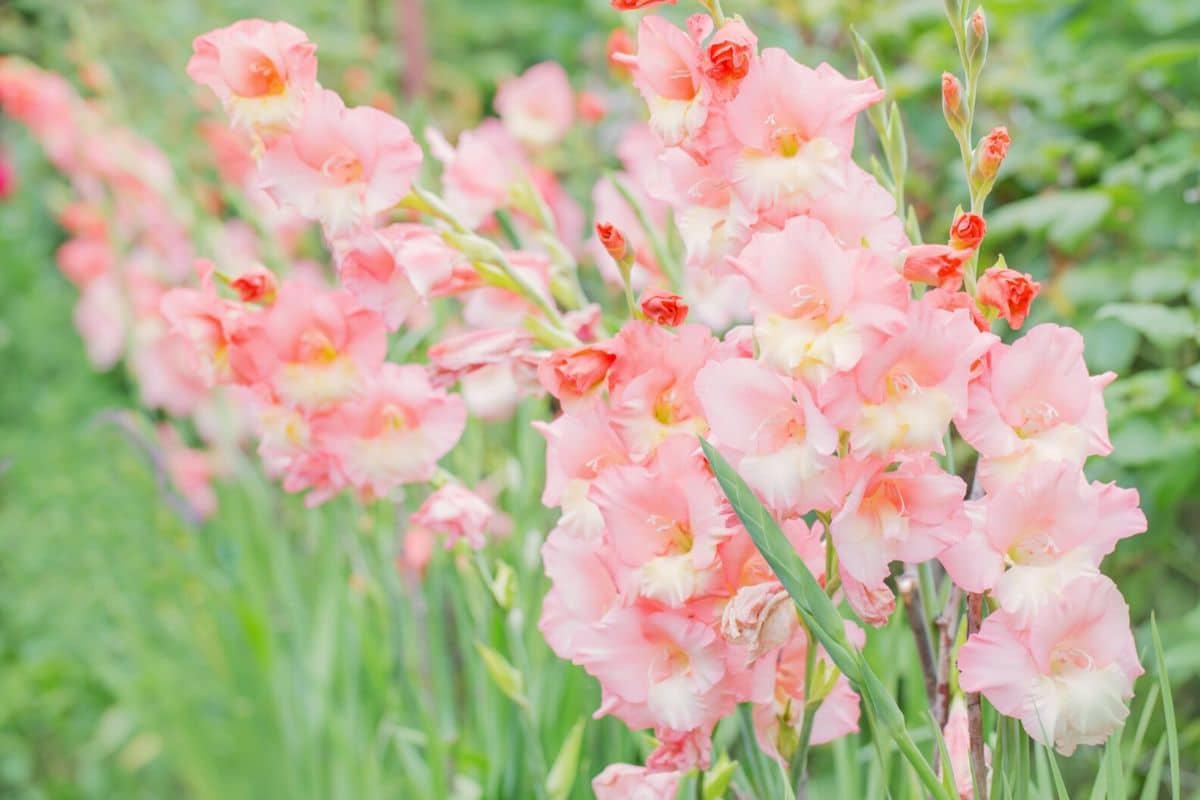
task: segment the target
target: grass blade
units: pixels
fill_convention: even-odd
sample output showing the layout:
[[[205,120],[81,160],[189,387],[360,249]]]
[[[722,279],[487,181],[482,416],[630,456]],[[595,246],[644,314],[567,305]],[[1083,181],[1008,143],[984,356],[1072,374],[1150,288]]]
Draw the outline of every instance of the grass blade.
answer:
[[[1178,731],[1170,684],[1166,666],[1164,653],[1155,615],[1151,614],[1151,632],[1155,655],[1155,660],[1163,706],[1171,781],[1171,800],[1180,800],[1181,792],[1180,760]]]

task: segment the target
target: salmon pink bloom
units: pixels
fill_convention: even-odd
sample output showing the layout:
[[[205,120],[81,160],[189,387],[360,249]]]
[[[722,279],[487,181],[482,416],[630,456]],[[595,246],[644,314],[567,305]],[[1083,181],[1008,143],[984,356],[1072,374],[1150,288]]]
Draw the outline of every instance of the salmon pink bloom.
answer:
[[[435,231],[423,225],[395,224],[380,229],[365,231],[334,242],[341,284],[364,306],[381,314],[389,330],[395,331],[405,324],[416,309],[424,305],[436,289],[452,279],[456,269],[467,265],[462,255],[448,246]]]
[[[261,265],[254,265],[230,281],[230,286],[238,295],[240,300],[245,303],[260,303],[266,305],[273,303],[278,287],[278,283],[273,272]]]
[[[305,218],[320,221],[332,238],[369,225],[376,215],[391,208],[408,194],[421,164],[422,154],[405,123],[373,107],[346,108],[338,94],[320,89],[307,102],[294,131],[270,143],[259,166],[259,185],[280,205],[292,209]]]
[[[942,452],[944,435],[952,419],[967,412],[968,382],[975,363],[997,339],[979,331],[965,311],[949,312],[924,301],[913,305],[904,329],[862,358],[852,376],[858,392],[844,387],[850,376],[825,387],[827,415],[841,428],[850,431],[851,451],[860,457],[885,455],[892,452]]]
[[[965,643],[959,652],[960,686],[967,692],[981,692],[1001,714],[1019,719],[1032,739],[1070,756],[1079,744],[1102,744],[1126,719],[1134,681],[1142,672],[1130,626],[1128,606],[1109,578],[1097,575],[1078,578],[1066,586],[1046,609],[1025,625],[1004,609],[986,617],[980,631]]]
[[[193,43],[193,54],[187,66],[187,73],[195,82],[208,86],[220,99],[234,127],[268,137],[291,129],[299,122],[304,101],[317,89],[317,70],[316,47],[302,31],[286,23],[248,19],[197,37]]]
[[[831,533],[842,567],[855,579],[868,586],[880,584],[889,574],[888,564],[892,561],[919,563],[935,557],[968,534],[969,523],[963,507],[966,485],[961,479],[942,470],[930,456],[923,455],[901,462],[895,470],[879,469],[860,478],[851,490],[842,507],[833,517]]]
[[[862,621],[874,627],[881,627],[887,623],[896,607],[896,599],[894,594],[885,582],[879,582],[873,585],[869,585],[858,580],[846,570],[845,564],[839,564],[839,575],[842,586],[842,594],[846,601]]]
[[[727,124],[740,151],[733,169],[734,186],[740,197],[750,208],[765,209],[790,204],[804,197],[844,186],[857,114],[884,96],[871,79],[851,81],[825,63],[815,70],[794,61],[784,50],[771,48],[762,52],[758,67],[748,74],[727,110]]]
[[[954,248],[972,250],[978,248],[986,234],[987,227],[986,222],[981,215],[971,212],[966,212],[959,215],[952,224],[950,231],[950,243]]]
[[[995,344],[989,352],[986,371],[970,385],[968,414],[955,422],[960,433],[981,454],[980,475],[984,486],[989,489],[1019,475],[1035,462],[1065,460],[1081,465],[1089,455],[1107,455],[1112,449],[1108,434],[1103,390],[1116,376],[1111,372],[1089,377],[1083,356],[1084,340],[1076,330],[1045,323],[1031,329],[1011,345]]]
[[[642,312],[648,319],[656,324],[677,327],[685,322],[689,311],[688,305],[682,302],[682,298],[678,295],[661,289],[652,288],[644,292],[639,302]]]
[[[902,269],[905,278],[913,282],[929,284],[948,291],[955,291],[962,286],[964,265],[973,251],[968,249],[960,249],[946,245],[926,244],[909,248],[905,253]]]
[[[102,236],[84,236],[70,239],[60,246],[56,254],[56,260],[62,273],[77,286],[82,287],[94,279],[110,271],[115,264],[115,256],[111,244]]]
[[[702,73],[716,86],[718,94],[729,94],[749,73],[757,57],[757,37],[740,19],[725,23],[712,37],[704,50],[702,60]]]
[[[733,451],[733,465],[770,507],[785,515],[804,513],[815,508],[828,508],[838,497],[838,480],[833,456],[838,446],[838,433],[816,406],[808,389],[800,382],[780,376],[762,362],[749,359],[732,359],[721,362],[709,362],[696,376],[695,387],[716,443],[723,449]]]
[[[445,537],[444,544],[449,549],[460,539],[465,539],[473,549],[481,549],[486,543],[486,535],[496,513],[492,506],[475,492],[456,484],[449,484],[432,493],[410,519],[410,523]]]
[[[554,62],[544,62],[529,68],[519,77],[503,81],[496,94],[495,107],[504,125],[517,139],[534,148],[544,148],[561,140],[569,130],[574,118],[574,97],[565,68]]]
[[[891,267],[870,250],[844,250],[823,224],[806,216],[790,219],[782,231],[759,233],[733,262],[751,283],[755,315],[755,335],[764,361],[779,371],[805,380],[811,386],[818,386],[834,374],[853,369],[866,351],[882,342],[882,331],[902,324],[908,299],[907,287]]]
[[[383,362],[386,350],[386,331],[379,315],[358,305],[345,291],[331,291],[303,281],[291,280],[280,285],[275,304],[251,319],[234,335],[230,354],[231,365],[238,382],[255,386],[292,406],[312,410],[329,406],[348,398],[359,390],[365,377],[375,372]]]
[[[679,145],[697,134],[707,119],[711,91],[704,80],[701,70],[701,55],[697,43],[689,35],[661,17],[647,16],[642,19],[638,31],[634,82],[650,109],[650,127],[665,146]]]
[[[465,427],[466,411],[462,398],[433,387],[424,367],[386,363],[375,368],[372,379],[359,396],[349,400],[318,422],[317,433],[324,447],[335,456],[349,483],[370,497],[386,498],[396,496],[396,491],[405,484],[426,481],[433,477],[438,460],[452,449]],[[426,509],[423,525],[433,523],[435,509]]]
[[[644,767],[618,763],[609,765],[592,782],[592,790],[597,800],[674,800],[683,774],[677,771],[663,772],[653,772]],[[621,10],[619,3],[628,2],[632,0],[613,0],[614,6]],[[664,0],[650,0],[650,3],[660,2]],[[643,0],[639,0],[644,4],[650,4]],[[639,6],[632,5],[628,8],[635,8]]]
[[[73,314],[74,324],[84,343],[88,359],[97,370],[107,370],[119,361],[124,351],[130,323],[130,312],[122,292],[118,276],[112,272],[91,281],[81,292]]]
[[[629,461],[622,442],[613,429],[603,406],[598,406],[583,414],[566,414],[549,423],[535,423],[535,427],[547,440],[547,474],[542,499],[545,505],[562,509],[559,527],[590,537],[597,536],[605,524],[599,510],[589,497],[592,481],[608,466],[625,464]]]
[[[1146,531],[1146,518],[1138,506],[1138,491],[1109,484],[1089,483],[1077,465],[1065,462],[1034,465],[1020,479],[988,494],[982,506],[982,520],[977,533],[943,555],[943,563],[954,580],[969,591],[991,590],[1002,607],[1022,623],[1041,613],[1075,576],[1097,574],[1100,560],[1114,549],[1119,540]]]
[[[617,566],[614,575],[624,595],[647,597],[676,608],[707,589],[717,565],[717,546],[736,532],[719,490],[698,454],[698,445],[689,437],[678,437],[662,446],[652,466],[614,466],[604,471],[593,481],[589,495],[604,518]]]
[[[778,582],[765,582],[742,587],[724,609],[721,622],[721,633],[728,642],[747,648],[749,664],[781,646],[791,639],[799,626],[799,618],[790,596]]]
[[[689,434],[689,438],[708,429],[693,385],[697,372],[718,353],[718,343],[707,328],[688,324],[672,331],[646,322],[635,321],[627,324],[613,341],[613,348],[617,356],[609,374],[611,416],[614,427],[627,447],[632,461],[645,461],[660,444],[675,434]]]
[[[436,130],[425,131],[432,152],[443,165],[442,182],[444,199],[468,227],[475,228],[491,217],[497,209],[509,204],[513,190],[527,175],[529,168],[528,158],[522,146],[499,120],[487,119],[475,128],[462,132],[459,136],[456,147],[452,147]]]
[[[239,330],[244,313],[234,302],[219,297],[212,283],[214,264],[205,260],[197,260],[200,288],[177,288],[166,291],[159,303],[160,313],[172,331],[190,344],[193,355],[193,370],[209,387],[231,380],[230,348],[235,332]]]
[[[542,360],[538,367],[538,378],[543,387],[567,407],[593,395],[605,382],[610,368],[617,357],[603,346],[585,346],[577,348],[555,351]]]

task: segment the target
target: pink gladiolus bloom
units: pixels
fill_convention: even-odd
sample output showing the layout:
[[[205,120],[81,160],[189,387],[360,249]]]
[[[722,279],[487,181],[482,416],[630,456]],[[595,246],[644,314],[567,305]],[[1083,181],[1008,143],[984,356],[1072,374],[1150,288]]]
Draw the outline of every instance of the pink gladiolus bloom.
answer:
[[[413,524],[445,537],[444,546],[450,548],[460,539],[465,539],[473,549],[480,549],[486,544],[486,535],[495,515],[495,509],[475,492],[456,484],[448,484],[429,496],[409,521]]]
[[[962,505],[966,487],[962,479],[944,472],[928,454],[903,461],[894,471],[880,470],[860,478],[833,519],[831,531],[842,567],[855,579],[869,586],[880,584],[889,573],[889,561],[923,562],[938,555],[969,532],[969,524]]]
[[[980,631],[960,649],[958,663],[961,671],[960,686],[966,691],[980,691],[1000,713],[1020,719],[1027,733],[1036,741],[1055,748],[1064,755],[1071,755],[1079,744],[1101,744],[1126,718],[1134,680],[1142,673],[1130,627],[1128,606],[1111,580],[1101,575],[1082,577],[1067,585],[1050,606],[1025,626],[1004,609],[987,616]]]
[[[704,50],[701,67],[704,75],[716,86],[718,93],[727,95],[735,91],[736,85],[748,75],[757,57],[757,37],[741,20],[734,20],[726,23],[716,32]]]
[[[980,305],[996,309],[1014,330],[1022,326],[1029,312],[1030,305],[1041,289],[1041,284],[1033,280],[1031,276],[1008,268],[992,267],[985,271],[978,281],[978,298]]]
[[[1011,345],[997,344],[988,352],[988,369],[969,386],[969,412],[955,423],[964,438],[981,453],[980,476],[989,489],[1019,475],[1035,462],[1065,460],[1081,465],[1089,455],[1107,455],[1111,450],[1102,390],[1117,376],[1111,372],[1089,377],[1083,357],[1084,340],[1077,331],[1051,324],[1037,325]]]
[[[942,452],[944,435],[951,420],[967,411],[967,387],[973,366],[997,338],[978,331],[967,312],[948,312],[926,302],[912,305],[905,328],[863,358],[853,373],[858,395],[842,385],[848,378],[824,388],[831,399],[825,410],[838,427],[850,431],[851,451],[859,456],[883,456],[890,452]]]
[[[234,337],[230,353],[230,362],[237,382],[255,386],[293,406],[308,409],[327,407],[349,397],[360,389],[365,376],[373,374],[383,362],[386,350],[386,331],[379,315],[358,305],[347,292],[324,290],[312,284],[294,280],[281,284],[276,301],[269,309],[247,321]]]
[[[264,305],[269,305],[274,302],[278,287],[278,282],[273,272],[261,265],[254,265],[230,281],[230,286],[238,295],[240,300],[245,303],[260,303]]]
[[[405,123],[373,107],[346,108],[338,94],[320,89],[306,102],[301,118],[292,132],[270,143],[258,168],[260,185],[279,205],[296,210],[303,217],[320,221],[330,236],[337,236],[370,224],[374,216],[398,204],[409,192],[423,156]]]
[[[697,43],[684,32],[661,17],[647,16],[642,19],[638,31],[636,65],[634,69],[634,81],[650,109],[650,127],[665,146],[678,145],[698,133],[707,118],[710,92],[701,72],[701,55]]]
[[[943,562],[955,581],[972,592],[990,589],[1003,608],[1023,623],[1044,611],[1068,582],[1078,575],[1097,574],[1100,560],[1113,550],[1118,541],[1146,530],[1146,518],[1138,506],[1138,491],[1108,484],[1088,483],[1077,465],[1067,461],[1031,466],[1019,480],[987,494],[980,532],[943,556]]]
[[[715,443],[734,452],[733,463],[739,472],[773,509],[786,514],[804,513],[814,508],[828,508],[835,500],[839,489],[833,456],[838,446],[838,433],[817,408],[808,389],[800,382],[784,378],[761,362],[749,359],[732,359],[722,362],[709,362],[696,376],[695,391],[704,409]]]
[[[114,267],[115,257],[111,244],[103,237],[84,236],[70,239],[58,248],[56,260],[63,274],[77,286],[82,287],[96,278],[109,272]]]
[[[619,763],[610,765],[592,781],[592,789],[597,800],[675,800],[683,773],[677,771],[665,772],[651,772],[645,767]],[[628,0],[613,0],[614,4]],[[650,0],[657,3],[661,0]],[[634,8],[639,6],[628,6]]]
[[[188,76],[213,90],[221,101],[234,127],[268,136],[290,130],[298,123],[304,102],[316,88],[317,63],[314,46],[304,32],[286,23],[249,19],[195,38],[193,45],[194,53],[187,66]]]
[[[462,255],[448,246],[435,231],[423,225],[395,224],[377,230],[365,231],[335,243],[341,282],[363,306],[380,313],[390,331],[398,330],[419,306],[423,305],[439,286],[452,279],[456,267],[465,263]]]
[[[199,259],[196,264],[200,280],[200,289],[178,288],[167,291],[162,297],[159,304],[161,314],[173,332],[190,343],[194,357],[193,369],[207,385],[212,386],[231,378],[230,348],[235,332],[239,330],[244,314],[235,303],[219,298],[212,284],[213,264]]]
[[[498,89],[495,100],[495,107],[505,127],[518,139],[534,148],[546,147],[560,141],[571,127],[574,115],[574,97],[566,72],[561,65],[554,62],[543,62],[530,68],[519,77],[504,81]]]
[[[862,621],[874,627],[880,627],[886,624],[896,607],[896,597],[886,583],[880,582],[874,585],[868,585],[857,580],[848,572],[843,564],[839,564],[839,574],[842,585],[842,593],[849,605]]]
[[[913,282],[929,284],[948,291],[955,291],[962,286],[964,264],[974,250],[955,248],[947,245],[925,244],[910,248],[906,251],[902,269],[905,278]]]
[[[371,497],[391,497],[405,484],[429,480],[433,475],[439,459],[453,448],[465,427],[466,411],[462,399],[432,386],[424,368],[418,365],[400,365],[386,363],[374,369],[374,377],[361,395],[342,404],[332,415],[319,420],[317,433],[325,447],[336,457],[349,483]],[[429,508],[424,523],[428,528],[435,519],[435,510]]]
[[[451,147],[437,131],[427,131],[432,153],[443,163],[443,197],[469,228],[476,228],[509,201],[512,190],[527,175],[528,159],[521,145],[498,120],[488,119],[475,128],[461,133],[456,147]]]
[[[566,407],[590,396],[603,385],[616,356],[602,346],[585,346],[577,348],[555,351],[543,359],[538,365],[538,377],[540,384]]]
[[[169,425],[159,426],[159,443],[162,448],[167,470],[171,481],[200,519],[209,518],[217,509],[218,500],[212,484],[217,471],[211,454],[203,450],[188,447],[174,428]]]
[[[626,595],[650,598],[676,608],[706,590],[713,576],[709,573],[717,567],[717,546],[736,532],[719,490],[703,465],[695,441],[681,435],[661,447],[652,466],[614,466],[602,472],[591,485],[589,496],[601,512],[611,540],[617,584]]]
[[[428,354],[436,382],[450,384],[469,374],[494,365],[501,365],[533,358],[527,352],[533,336],[514,328],[475,329],[448,336],[430,348]]]
[[[844,186],[857,114],[884,96],[871,79],[852,82],[825,63],[815,70],[794,61],[785,51],[773,47],[762,52],[758,69],[752,70],[742,83],[737,96],[727,107],[727,124],[741,151],[734,167],[734,188],[750,208],[765,209],[794,202],[808,195]]]
[[[791,218],[781,232],[758,233],[733,263],[750,281],[757,310],[754,332],[764,361],[781,372],[801,378],[814,388],[836,373],[852,370],[866,351],[881,344],[884,329],[900,326],[908,300],[907,287],[890,266],[868,250],[844,250],[820,221],[804,217]]]
[[[97,370],[107,370],[119,361],[124,350],[129,326],[130,314],[117,276],[109,273],[90,282],[82,291],[74,311],[74,323],[84,343],[89,361]]]

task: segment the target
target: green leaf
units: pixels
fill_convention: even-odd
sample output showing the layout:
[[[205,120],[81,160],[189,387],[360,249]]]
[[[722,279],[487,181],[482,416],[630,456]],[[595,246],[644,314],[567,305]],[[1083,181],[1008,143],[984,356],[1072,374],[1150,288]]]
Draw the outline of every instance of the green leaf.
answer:
[[[547,775],[546,786],[549,800],[565,800],[570,794],[578,770],[580,753],[585,729],[586,719],[579,719],[568,733]]]
[[[1070,796],[1067,790],[1054,753],[1048,748],[1043,745],[1038,747],[1050,769],[1053,778],[1057,800],[1071,800]]]
[[[1172,307],[1148,303],[1111,303],[1098,310],[1096,315],[1098,319],[1112,318],[1120,320],[1141,333],[1155,345],[1164,349],[1171,349],[1196,335],[1196,323],[1190,311],[1184,308]]]
[[[1092,372],[1114,371],[1120,373],[1125,372],[1134,361],[1140,341],[1139,334],[1131,327],[1116,319],[1095,320],[1080,330],[1086,342],[1085,357],[1088,366]]]
[[[703,800],[720,800],[726,792],[737,769],[738,762],[729,759],[727,753],[722,753],[716,764],[703,774],[703,781],[702,796]]]
[[[989,220],[989,230],[994,237],[1009,237],[1019,232],[1044,233],[1052,244],[1069,251],[1075,250],[1101,225],[1111,208],[1112,200],[1107,191],[1087,190],[1049,192],[1012,203],[997,209]]]
[[[522,707],[528,707],[529,703],[525,695],[522,676],[500,653],[477,640],[475,644],[489,675],[498,688],[507,696]]]
[[[1155,660],[1163,706],[1170,767],[1172,800],[1179,800],[1181,795],[1179,740],[1177,724],[1170,683],[1165,661],[1164,653],[1155,615],[1151,613],[1151,633],[1155,656]]]

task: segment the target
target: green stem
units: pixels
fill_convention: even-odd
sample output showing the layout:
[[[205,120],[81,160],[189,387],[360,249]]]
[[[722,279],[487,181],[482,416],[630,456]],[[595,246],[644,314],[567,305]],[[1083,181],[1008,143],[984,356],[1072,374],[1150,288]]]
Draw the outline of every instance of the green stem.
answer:
[[[627,185],[616,174],[609,177],[613,185],[632,210],[650,242],[655,258],[673,290],[678,292],[682,287],[682,276],[657,230],[650,220],[646,211]]]
[[[813,685],[813,679],[816,666],[817,643],[811,633],[807,633],[807,646],[805,662],[803,715],[798,747],[793,762],[793,780],[795,784],[795,793],[797,798],[805,798],[807,791],[807,763],[815,714],[821,701],[812,702],[811,698]]]

